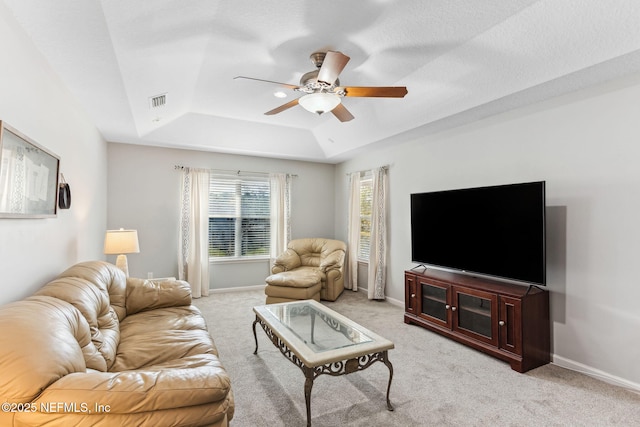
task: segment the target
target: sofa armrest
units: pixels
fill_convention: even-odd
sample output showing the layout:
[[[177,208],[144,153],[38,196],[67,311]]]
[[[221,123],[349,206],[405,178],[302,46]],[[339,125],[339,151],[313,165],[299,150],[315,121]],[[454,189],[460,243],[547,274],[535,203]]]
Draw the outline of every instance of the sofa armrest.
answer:
[[[127,278],[126,291],[126,311],[128,315],[143,311],[160,308],[190,305],[192,301],[191,296],[191,289],[188,282],[180,280],[160,280],[156,281],[152,279]]]
[[[230,379],[218,360],[211,354],[208,360],[199,359],[197,363],[184,368],[146,369],[118,372],[100,372],[94,371],[66,375],[45,389],[34,402],[41,411],[50,403],[56,405],[60,402],[75,403],[79,411],[81,403],[95,414],[97,408],[108,408],[108,412],[117,414],[140,413],[220,402],[226,400],[231,390]],[[62,412],[60,407],[54,406],[50,412]]]

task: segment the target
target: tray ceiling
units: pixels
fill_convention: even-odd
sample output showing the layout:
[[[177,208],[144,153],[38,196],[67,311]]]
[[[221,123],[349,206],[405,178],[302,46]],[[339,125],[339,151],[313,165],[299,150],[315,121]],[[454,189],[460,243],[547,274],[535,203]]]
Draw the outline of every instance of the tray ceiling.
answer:
[[[377,145],[397,143],[420,134],[441,130],[640,70],[640,2],[635,0],[607,2],[599,0],[552,1],[514,0],[456,1],[390,0],[346,1],[254,0],[228,1],[200,0],[92,0],[3,0],[23,28],[88,113],[107,141],[336,163]],[[367,98],[344,98],[342,102],[356,118],[343,124],[330,114],[314,115],[298,106],[271,117],[263,113],[302,95],[286,88],[287,99],[276,98],[277,85],[233,78],[240,75],[298,85],[301,75],[314,69],[308,55],[321,50],[339,50],[352,58],[339,77],[344,86],[407,86],[409,95],[401,99]]]

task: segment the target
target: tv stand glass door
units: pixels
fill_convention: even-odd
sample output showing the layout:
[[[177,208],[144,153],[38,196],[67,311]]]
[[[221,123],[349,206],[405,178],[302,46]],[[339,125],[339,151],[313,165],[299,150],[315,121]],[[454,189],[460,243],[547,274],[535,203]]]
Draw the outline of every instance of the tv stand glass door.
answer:
[[[498,318],[498,306],[497,295],[490,293],[468,288],[454,287],[453,296],[454,297],[451,309],[453,313],[453,328],[461,333],[492,345],[497,345],[498,341],[498,336],[497,323],[493,320]]]
[[[419,312],[421,316],[434,323],[451,329],[450,304],[450,286],[444,283],[432,282],[427,282],[420,280],[419,283],[421,294],[420,308]]]
[[[419,280],[420,292],[420,299],[419,316],[433,323],[490,344],[497,345],[498,339],[497,323],[492,320],[498,319],[498,303],[496,294],[458,286],[451,285],[432,280],[427,281]]]

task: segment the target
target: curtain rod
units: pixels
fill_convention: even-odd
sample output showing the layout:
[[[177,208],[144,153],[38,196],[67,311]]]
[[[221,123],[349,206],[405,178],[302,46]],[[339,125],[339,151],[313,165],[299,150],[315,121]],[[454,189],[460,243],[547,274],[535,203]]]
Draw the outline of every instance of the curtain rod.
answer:
[[[230,170],[218,169],[196,168],[192,169],[202,169],[207,170],[211,172],[217,173],[234,174],[239,175],[244,174],[259,175],[263,175],[267,176],[271,173],[267,172],[246,171],[238,170]],[[174,168],[176,170],[182,170],[189,167],[181,165],[175,165]],[[287,173],[288,176],[296,177],[299,175]]]
[[[348,176],[351,175],[353,173],[359,173],[371,171],[372,169],[376,169],[374,168],[370,169],[369,169],[358,171],[348,172],[344,174]],[[388,170],[390,166],[391,165],[384,165],[378,167],[381,168],[385,170]]]

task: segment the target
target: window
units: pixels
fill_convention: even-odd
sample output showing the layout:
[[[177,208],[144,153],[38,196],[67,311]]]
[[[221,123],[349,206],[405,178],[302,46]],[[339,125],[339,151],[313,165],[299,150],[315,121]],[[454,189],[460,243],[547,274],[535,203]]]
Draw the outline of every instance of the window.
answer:
[[[223,177],[219,176],[211,176],[209,196],[209,256],[213,258],[232,258],[268,256],[270,249],[270,186],[267,178],[238,177]]]
[[[369,174],[361,178],[360,185],[360,234],[358,252],[358,257],[359,259],[368,261],[370,252],[371,225],[372,215],[372,176]]]

